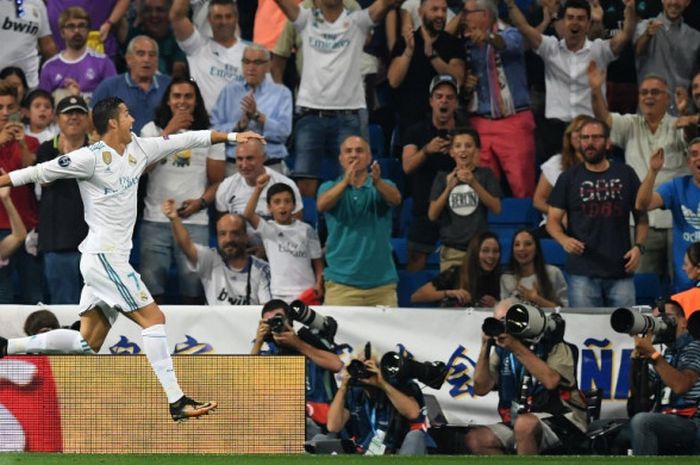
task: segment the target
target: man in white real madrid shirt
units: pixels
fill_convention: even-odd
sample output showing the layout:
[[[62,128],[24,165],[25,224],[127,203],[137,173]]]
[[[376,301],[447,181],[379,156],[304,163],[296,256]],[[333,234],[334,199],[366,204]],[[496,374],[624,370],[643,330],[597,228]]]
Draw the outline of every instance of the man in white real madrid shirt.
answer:
[[[75,178],[79,186],[89,231],[79,248],[81,252],[81,272],[85,282],[80,299],[81,333],[61,329],[26,338],[7,339],[0,337],[0,355],[24,353],[98,353],[117,315],[122,313],[142,327],[143,348],[156,375],[167,395],[173,420],[180,421],[206,414],[217,406],[216,402],[199,403],[185,396],[178,383],[167,344],[164,315],[141,280],[128,262],[134,223],[136,218],[137,182],[147,166],[169,155],[190,148],[203,147],[227,141],[238,142],[261,137],[254,133],[226,133],[211,131],[194,131],[162,138],[138,138],[131,131],[134,120],[125,104],[119,98],[111,97],[98,102],[93,109],[93,123],[102,140],[96,143],[52,160],[0,176],[0,186],[17,186],[30,183],[47,183],[64,178]]]

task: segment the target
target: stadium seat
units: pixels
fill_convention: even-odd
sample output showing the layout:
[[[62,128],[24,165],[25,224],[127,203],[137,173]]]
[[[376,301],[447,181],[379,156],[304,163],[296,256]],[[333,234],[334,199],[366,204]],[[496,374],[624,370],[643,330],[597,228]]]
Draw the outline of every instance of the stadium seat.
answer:
[[[635,303],[638,305],[645,305],[654,306],[657,299],[663,296],[662,284],[658,274],[656,273],[638,273],[634,275],[634,280],[636,296]]]
[[[303,220],[315,228],[317,227],[318,219],[318,215],[316,199],[312,197],[302,196],[303,204]]]
[[[381,171],[381,177],[392,181],[402,193],[404,189],[404,182],[405,176],[400,161],[396,158],[374,158],[379,163]]]
[[[487,218],[489,229],[495,233],[503,240],[507,238],[512,239],[513,234],[518,230],[524,227],[528,228],[532,228],[537,225],[540,216],[533,206],[531,198],[504,198],[501,202],[502,211],[498,216],[490,212]]]
[[[562,267],[566,264],[567,256],[568,255],[563,248],[556,240],[552,239],[541,239],[540,241],[546,264]]]
[[[394,257],[397,265],[397,269],[401,270],[405,268],[407,263],[408,254],[407,253],[407,238],[391,238],[391,242],[393,250]]]
[[[436,271],[432,270],[424,270],[416,272],[409,272],[405,270],[398,270],[399,280],[397,290],[399,307],[418,307],[423,306],[418,304],[411,304],[410,297],[418,288],[436,276]]]
[[[339,176],[340,170],[339,162],[336,158],[332,159],[328,159],[324,157],[321,161],[321,165],[320,176],[322,182],[335,179]]]
[[[385,143],[383,129],[381,125],[377,124],[369,124],[369,130],[370,146],[372,154],[374,158],[381,158],[386,156],[385,149]]]

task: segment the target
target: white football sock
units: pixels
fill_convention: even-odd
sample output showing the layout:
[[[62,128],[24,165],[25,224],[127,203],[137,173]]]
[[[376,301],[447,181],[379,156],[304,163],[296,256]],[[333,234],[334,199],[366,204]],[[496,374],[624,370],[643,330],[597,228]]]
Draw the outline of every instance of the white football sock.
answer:
[[[78,331],[67,329],[58,329],[28,337],[8,339],[8,354],[19,354],[32,353],[49,354],[53,353],[74,354],[94,354],[93,351]]]
[[[179,385],[174,371],[172,359],[168,349],[165,327],[162,323],[143,329],[142,334],[144,351],[151,365],[167,396],[169,404],[180,399],[184,394]]]

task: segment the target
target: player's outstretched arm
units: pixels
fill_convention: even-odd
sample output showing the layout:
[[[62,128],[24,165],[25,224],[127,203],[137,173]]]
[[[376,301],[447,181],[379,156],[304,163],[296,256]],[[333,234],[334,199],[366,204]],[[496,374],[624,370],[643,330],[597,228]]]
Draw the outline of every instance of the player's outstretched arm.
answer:
[[[245,143],[248,141],[253,139],[258,140],[263,143],[266,143],[265,138],[261,135],[257,133],[252,131],[236,132],[231,132],[227,133],[218,131],[211,131],[211,142],[212,144],[228,142],[231,143]]]

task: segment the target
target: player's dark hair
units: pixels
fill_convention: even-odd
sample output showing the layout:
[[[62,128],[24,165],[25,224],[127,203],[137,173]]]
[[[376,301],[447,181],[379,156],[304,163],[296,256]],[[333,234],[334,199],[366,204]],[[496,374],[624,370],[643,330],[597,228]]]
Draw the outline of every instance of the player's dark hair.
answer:
[[[275,183],[268,189],[267,196],[267,203],[270,204],[273,196],[280,193],[284,192],[288,192],[292,199],[293,205],[296,206],[296,199],[292,188],[288,185],[284,183]]]
[[[92,113],[93,124],[97,132],[100,136],[105,135],[109,127],[108,123],[110,119],[117,119],[119,114],[119,105],[125,103],[119,97],[108,97],[99,101],[94,107]]]

